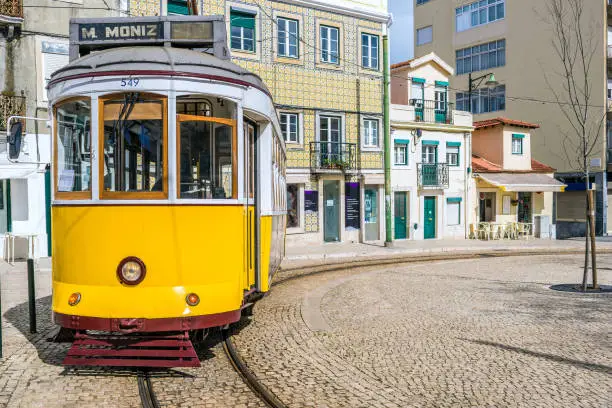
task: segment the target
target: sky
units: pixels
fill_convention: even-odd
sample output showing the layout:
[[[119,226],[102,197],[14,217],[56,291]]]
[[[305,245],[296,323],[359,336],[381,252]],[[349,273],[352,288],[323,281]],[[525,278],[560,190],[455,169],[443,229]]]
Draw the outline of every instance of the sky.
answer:
[[[413,57],[413,8],[414,0],[389,0],[389,9],[393,16],[393,24],[390,29],[390,39],[391,53],[390,57],[391,63],[397,63],[409,59]]]

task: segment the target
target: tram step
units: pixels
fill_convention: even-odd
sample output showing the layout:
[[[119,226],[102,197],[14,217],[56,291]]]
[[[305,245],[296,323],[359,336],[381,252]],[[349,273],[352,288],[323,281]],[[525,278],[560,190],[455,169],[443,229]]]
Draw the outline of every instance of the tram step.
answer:
[[[77,333],[74,341],[64,360],[62,365],[79,366],[112,366],[135,367],[200,367],[200,361],[187,334],[183,335],[110,335]]]

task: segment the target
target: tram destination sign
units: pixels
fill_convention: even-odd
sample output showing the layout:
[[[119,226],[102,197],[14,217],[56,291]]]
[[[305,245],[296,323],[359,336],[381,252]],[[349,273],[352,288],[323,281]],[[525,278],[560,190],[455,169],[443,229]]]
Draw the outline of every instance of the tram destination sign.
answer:
[[[164,38],[164,26],[163,22],[128,22],[112,22],[82,23],[78,25],[79,40],[83,42],[99,42],[123,40],[158,40]]]

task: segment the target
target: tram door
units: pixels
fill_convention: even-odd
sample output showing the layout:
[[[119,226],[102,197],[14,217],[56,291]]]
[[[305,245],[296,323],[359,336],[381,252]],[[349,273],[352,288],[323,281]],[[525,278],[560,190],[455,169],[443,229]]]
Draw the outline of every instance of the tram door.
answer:
[[[255,187],[255,138],[256,130],[253,124],[245,119],[244,122],[244,139],[245,153],[244,157],[245,179],[245,187],[244,191],[248,193],[248,201],[246,223],[246,255],[247,287],[249,288],[255,284],[256,243],[255,234],[255,197],[254,193]]]

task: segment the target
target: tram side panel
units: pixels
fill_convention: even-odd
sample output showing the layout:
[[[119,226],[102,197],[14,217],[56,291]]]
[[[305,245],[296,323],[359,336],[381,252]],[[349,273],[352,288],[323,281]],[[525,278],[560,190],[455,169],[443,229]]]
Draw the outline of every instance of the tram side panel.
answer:
[[[243,299],[242,291],[244,268],[243,254],[244,232],[244,214],[242,206],[149,206],[145,205],[107,206],[73,206],[53,206],[53,234],[62,240],[54,240],[53,277],[54,285],[53,308],[55,313],[106,318],[159,318],[199,316],[239,310]],[[146,266],[146,276],[140,284],[132,286],[122,285],[117,276],[117,268],[122,259],[130,256],[139,257]],[[188,307],[184,299],[189,293],[196,293],[200,298],[200,304]],[[81,293],[81,301],[75,306],[69,306],[68,299],[71,293]]]

